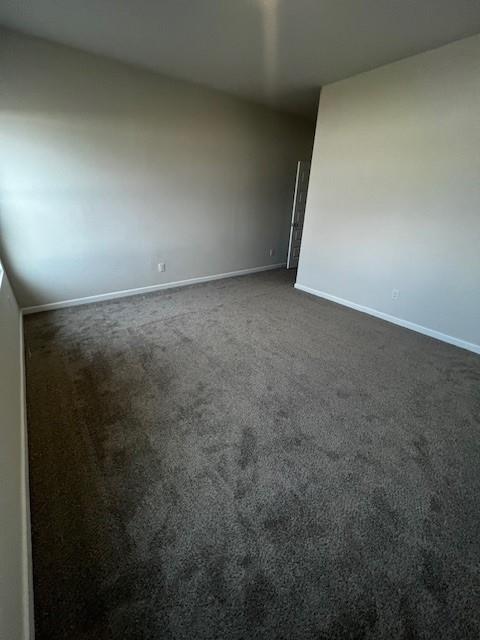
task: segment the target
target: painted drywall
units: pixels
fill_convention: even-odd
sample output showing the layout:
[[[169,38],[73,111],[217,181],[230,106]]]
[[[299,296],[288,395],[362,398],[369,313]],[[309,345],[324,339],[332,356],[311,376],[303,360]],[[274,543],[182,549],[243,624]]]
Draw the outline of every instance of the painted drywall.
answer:
[[[36,305],[279,263],[285,260],[297,160],[310,157],[313,140],[313,125],[298,118],[216,92],[52,43],[7,31],[2,34],[0,49],[0,239],[11,282],[21,306]],[[157,263],[166,262],[166,273],[158,273]]]
[[[475,36],[323,88],[320,101],[297,282],[301,286],[364,306],[480,346],[480,36]],[[399,299],[392,300],[392,289],[399,289]]]
[[[23,417],[22,376],[21,355],[20,315],[18,306],[5,274],[0,264],[0,516],[1,520],[0,533],[0,638],[7,640],[18,640],[30,637],[29,605],[31,594],[29,555],[27,500],[26,467],[26,448]]]

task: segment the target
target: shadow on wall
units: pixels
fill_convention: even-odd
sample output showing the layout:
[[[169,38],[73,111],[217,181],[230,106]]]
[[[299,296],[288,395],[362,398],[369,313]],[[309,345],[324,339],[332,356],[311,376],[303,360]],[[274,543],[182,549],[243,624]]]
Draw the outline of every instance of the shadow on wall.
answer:
[[[5,232],[5,224],[2,218],[2,210],[0,205],[0,262],[4,268],[16,299],[21,307],[20,296],[18,295],[22,292],[22,296],[33,297],[39,293],[38,288],[33,286],[28,278],[22,277],[21,273],[15,268],[16,257],[18,257],[18,252],[22,253],[22,245],[21,240],[18,245],[5,242],[6,233]]]
[[[6,89],[0,99],[0,222],[2,226],[2,249],[21,306],[29,306],[280,263],[286,255],[297,160],[311,155],[313,128],[308,121],[187,83],[164,78],[150,72],[40,40],[8,32],[2,47],[2,74]],[[158,262],[166,263],[165,275],[157,271]]]
[[[5,236],[4,229],[4,224],[2,221],[2,211],[0,207],[0,264],[4,269],[16,299],[18,299],[17,288],[15,284],[18,277],[10,259],[9,245],[4,240]],[[25,281],[22,286],[28,287],[28,285]]]

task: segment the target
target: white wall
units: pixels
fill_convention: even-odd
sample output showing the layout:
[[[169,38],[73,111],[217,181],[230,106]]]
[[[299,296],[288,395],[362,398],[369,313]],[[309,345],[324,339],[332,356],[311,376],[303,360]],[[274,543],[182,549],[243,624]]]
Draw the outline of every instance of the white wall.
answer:
[[[302,246],[297,281],[300,285],[374,309],[480,346],[480,36],[476,36],[325,87],[320,100]],[[398,301],[391,300],[392,288],[400,289]]]
[[[303,120],[215,92],[55,44],[6,31],[0,37],[0,240],[12,283],[20,304],[27,306],[284,262],[297,160],[311,156],[314,126]],[[155,267],[159,261],[168,263],[166,272],[160,275]],[[269,249],[276,248],[276,255],[270,258]]]
[[[0,639],[17,640],[29,637],[29,603],[28,598],[31,594],[31,584],[29,580],[29,551],[26,488],[26,457],[25,435],[23,429],[23,404],[20,360],[21,354],[20,317],[18,307],[12,291],[0,265]]]

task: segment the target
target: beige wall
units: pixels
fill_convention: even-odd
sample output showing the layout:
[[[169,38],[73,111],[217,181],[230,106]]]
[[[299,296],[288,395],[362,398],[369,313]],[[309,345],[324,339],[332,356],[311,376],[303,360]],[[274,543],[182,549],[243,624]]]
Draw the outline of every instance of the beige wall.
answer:
[[[27,561],[25,479],[25,449],[22,414],[20,354],[21,344],[20,337],[19,310],[5,274],[1,275],[0,265],[0,519],[0,639],[17,640],[28,637],[28,608],[23,596],[29,591]]]
[[[314,130],[310,123],[216,92],[172,80],[139,69],[26,36],[4,32],[0,46],[0,243],[20,305],[27,306],[221,273],[283,262],[286,254],[290,213],[297,160],[310,156]],[[166,273],[157,273],[157,262],[166,262]]]
[[[480,346],[480,36],[475,36],[323,88],[320,101],[302,247],[297,281],[299,285],[376,310]],[[392,288],[401,291],[398,300],[392,300]]]

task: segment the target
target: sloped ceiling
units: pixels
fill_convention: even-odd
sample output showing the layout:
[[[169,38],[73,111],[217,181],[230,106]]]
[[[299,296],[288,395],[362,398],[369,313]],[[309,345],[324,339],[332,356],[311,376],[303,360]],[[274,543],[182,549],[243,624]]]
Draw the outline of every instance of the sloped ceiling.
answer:
[[[195,82],[310,117],[314,117],[319,86],[447,43],[480,32],[480,1],[472,0],[63,0],[2,0],[0,7],[0,23],[12,28],[155,70],[167,75]]]

